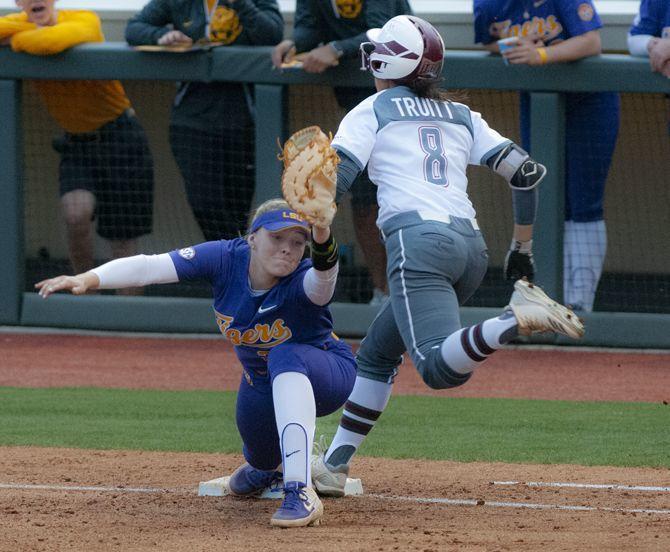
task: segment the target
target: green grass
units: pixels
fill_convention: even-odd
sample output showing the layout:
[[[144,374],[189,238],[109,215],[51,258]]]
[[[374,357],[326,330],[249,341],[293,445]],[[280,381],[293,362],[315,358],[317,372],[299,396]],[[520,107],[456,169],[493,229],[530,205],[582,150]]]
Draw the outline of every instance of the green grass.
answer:
[[[640,466],[670,467],[670,406],[648,403],[546,401],[501,399],[479,399],[396,396],[361,449],[361,454],[397,458],[424,458],[446,460],[527,463],[572,463],[586,465]],[[240,452],[241,444],[235,425],[235,393],[199,391],[184,392],[80,388],[38,389],[0,388],[0,445],[27,445],[82,448],[220,452]],[[334,434],[339,418],[339,413],[319,420],[317,433]]]

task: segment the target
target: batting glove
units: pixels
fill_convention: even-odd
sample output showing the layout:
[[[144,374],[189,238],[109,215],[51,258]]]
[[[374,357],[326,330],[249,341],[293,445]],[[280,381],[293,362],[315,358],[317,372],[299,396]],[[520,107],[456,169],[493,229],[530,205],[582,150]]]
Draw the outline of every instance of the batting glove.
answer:
[[[525,277],[529,282],[533,281],[535,273],[535,265],[532,253],[532,240],[524,242],[513,240],[509,251],[506,256],[504,264],[504,273],[507,280],[517,280]]]

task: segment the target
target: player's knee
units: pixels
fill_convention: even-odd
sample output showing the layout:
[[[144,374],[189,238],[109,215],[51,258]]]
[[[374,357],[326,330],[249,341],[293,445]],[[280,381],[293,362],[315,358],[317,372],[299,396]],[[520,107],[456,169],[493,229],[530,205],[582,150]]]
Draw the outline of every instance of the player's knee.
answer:
[[[75,190],[64,194],[61,198],[61,205],[63,217],[65,222],[68,227],[89,226],[93,218],[95,206],[95,199],[93,195],[86,190]]]
[[[440,356],[439,358],[426,358],[422,361],[416,362],[417,369],[421,377],[428,387],[435,390],[454,388],[462,385],[470,379],[472,373],[461,374],[451,369]]]
[[[372,358],[368,355],[363,356],[357,355],[356,359],[357,365],[357,376],[377,381],[386,382],[392,382],[397,372],[397,368],[400,363],[401,358],[396,361],[379,357]]]

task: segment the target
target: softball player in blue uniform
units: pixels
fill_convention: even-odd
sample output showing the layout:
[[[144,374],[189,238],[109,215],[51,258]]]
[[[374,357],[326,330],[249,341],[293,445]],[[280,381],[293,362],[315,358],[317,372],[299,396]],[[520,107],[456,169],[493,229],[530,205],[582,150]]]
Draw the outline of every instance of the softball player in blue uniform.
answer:
[[[619,124],[619,98],[617,93],[566,93],[566,176],[564,254],[564,300],[578,310],[591,311],[606,252],[606,229],[603,217],[603,202],[605,185],[617,137]],[[599,30],[602,24],[591,0],[546,0],[540,3],[529,0],[474,0],[475,40],[492,51],[498,51],[497,40],[514,36],[521,38],[519,44],[504,53],[510,63],[536,65],[570,61],[601,53]],[[521,131],[523,148],[531,148],[529,94],[521,93]]]
[[[59,290],[70,290],[77,295],[89,289],[107,289],[205,278],[212,286],[216,321],[223,335],[232,342],[243,369],[237,401],[237,425],[244,444],[243,451],[246,461],[231,477],[229,487],[234,495],[252,495],[262,490],[282,475],[276,470],[282,465],[285,500],[271,519],[272,525],[286,527],[318,524],[324,508],[311,486],[310,457],[314,436],[316,417],[332,413],[343,405],[353,386],[356,367],[350,347],[335,337],[332,331],[332,319],[327,306],[332,298],[338,272],[337,247],[328,228],[313,228],[312,260],[302,259],[310,232],[310,226],[282,200],[270,200],[258,208],[247,238],[209,242],[159,255],[130,257],[114,261],[77,276],[61,276],[35,284],[44,298]]]
[[[313,480],[319,493],[342,496],[351,458],[388,404],[396,370],[406,350],[425,383],[434,390],[464,385],[477,365],[520,333],[551,331],[577,338],[583,334],[583,326],[572,312],[548,298],[537,286],[533,286],[532,235],[537,196],[536,188],[547,170],[516,145],[489,127],[480,115],[438,89],[445,49],[439,33],[428,23],[413,16],[397,16],[380,28],[368,31],[370,41],[361,45],[365,65],[374,74],[377,93],[363,101],[344,118],[332,143],[341,159],[338,169],[338,193],[343,193],[366,164],[371,178],[378,188],[379,216],[377,221],[385,241],[390,298],[373,322],[357,354],[358,372],[354,388],[346,403],[337,433],[326,454],[318,454],[313,464]],[[512,188],[515,220],[514,238],[505,263],[506,277],[518,280],[508,307],[501,316],[461,330],[459,308],[479,287],[487,267],[487,249],[467,193],[466,169],[469,164],[486,165],[506,179]]]
[[[652,69],[670,78],[670,29],[670,2],[666,0],[642,0],[638,13],[629,32],[628,39],[628,47],[631,55],[649,57]]]

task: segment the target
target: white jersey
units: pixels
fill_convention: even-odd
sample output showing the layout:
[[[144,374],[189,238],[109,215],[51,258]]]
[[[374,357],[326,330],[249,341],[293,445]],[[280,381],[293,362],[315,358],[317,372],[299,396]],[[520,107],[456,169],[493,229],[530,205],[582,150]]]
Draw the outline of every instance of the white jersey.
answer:
[[[380,209],[377,223],[379,227],[392,216],[402,212],[417,211],[426,219],[444,220],[447,215],[466,218],[475,218],[475,211],[468,197],[466,171],[468,164],[481,164],[510,141],[488,126],[480,114],[459,103],[420,98],[406,86],[399,86],[382,91],[367,98],[347,114],[341,123],[332,145],[355,160],[361,170],[367,165],[370,179],[378,187],[377,196]]]

